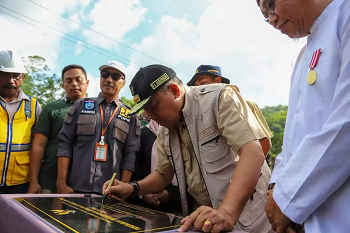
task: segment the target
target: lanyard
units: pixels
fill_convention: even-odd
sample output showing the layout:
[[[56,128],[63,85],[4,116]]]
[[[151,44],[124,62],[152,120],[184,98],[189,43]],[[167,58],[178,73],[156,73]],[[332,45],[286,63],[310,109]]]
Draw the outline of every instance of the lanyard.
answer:
[[[118,107],[117,105],[107,124],[105,128],[103,128],[104,120],[104,116],[102,107],[100,104],[101,120],[101,125],[102,131],[100,144],[103,145],[104,145],[104,136],[108,126],[114,117],[114,116],[116,113],[118,109]]]

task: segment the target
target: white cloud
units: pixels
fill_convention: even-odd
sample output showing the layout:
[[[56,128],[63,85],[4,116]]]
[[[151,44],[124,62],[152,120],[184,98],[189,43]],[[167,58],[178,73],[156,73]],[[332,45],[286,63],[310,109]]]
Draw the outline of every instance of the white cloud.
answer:
[[[100,91],[100,81],[99,77],[94,78],[91,74],[87,72],[87,77],[89,81],[89,85],[87,91],[89,97],[94,97],[98,95]]]
[[[102,0],[95,4],[94,9],[90,13],[88,17],[93,23],[90,28],[94,30],[102,33],[111,38],[115,40],[122,40],[123,36],[132,29],[136,28],[140,22],[144,20],[144,15],[147,11],[147,9],[143,7],[138,0],[120,0],[116,1],[112,0]],[[89,39],[89,42],[102,47],[107,48],[115,47],[117,44],[115,42],[95,33],[90,30],[84,30],[84,36]]]
[[[79,27],[80,19],[78,14],[73,14],[75,15],[72,15],[68,18],[71,20],[76,23],[68,23],[70,24],[66,25],[70,27],[70,30],[75,30],[79,29]]]
[[[206,9],[201,16],[198,25],[194,25],[184,19],[180,19],[169,16],[163,16],[160,22],[156,26],[152,35],[144,39],[140,44],[134,45],[135,48],[172,66],[177,71],[178,75],[185,83],[189,81],[195,70],[201,64],[214,64],[220,66],[225,77],[229,78],[231,82],[239,86],[244,97],[257,103],[261,107],[268,105],[287,104],[289,89],[289,81],[292,70],[291,65],[295,60],[300,49],[306,43],[304,39],[299,42],[293,41],[280,33],[264,22],[255,1],[213,1],[211,6]],[[156,62],[137,53],[133,53],[132,60],[139,64],[151,64]],[[178,70],[184,71],[188,76]]]
[[[64,13],[62,12],[66,12],[70,13],[76,11],[77,8],[81,8],[83,9],[88,6],[89,3],[93,1],[91,0],[59,0],[61,1],[54,0],[56,1],[48,0],[30,0],[37,4],[44,6],[47,8],[51,9],[56,12],[60,14]]]
[[[9,49],[19,54],[19,56],[39,55],[45,58],[50,68],[53,69],[57,66],[56,61],[59,54],[60,45],[62,33],[58,32],[69,33],[77,29],[77,25],[70,22],[48,11],[29,1],[15,0],[2,0],[0,10],[4,12],[0,12],[0,33],[1,37],[0,42],[0,49],[3,50]],[[67,0],[55,1],[35,0],[33,1],[48,8],[60,14],[68,10],[71,11],[75,10],[79,7],[81,8],[86,7],[89,1],[85,0]],[[73,14],[70,18],[79,22],[79,17]],[[50,27],[57,29],[58,31],[48,28]],[[8,14],[12,15],[13,17],[6,15]],[[56,36],[51,33],[53,33],[60,36]]]
[[[78,55],[83,51],[84,47],[83,46],[82,47],[83,43],[84,42],[78,41],[76,45],[76,48],[75,55]]]
[[[19,23],[14,19],[9,18],[3,15],[0,15],[0,33],[1,37],[0,42],[0,50],[11,50],[15,52],[18,56],[25,57],[31,55],[39,55],[45,57],[50,67],[52,68],[57,57],[57,52],[54,48],[58,48],[60,39],[54,35],[48,34],[43,33],[41,29],[33,27],[29,25],[24,25]]]

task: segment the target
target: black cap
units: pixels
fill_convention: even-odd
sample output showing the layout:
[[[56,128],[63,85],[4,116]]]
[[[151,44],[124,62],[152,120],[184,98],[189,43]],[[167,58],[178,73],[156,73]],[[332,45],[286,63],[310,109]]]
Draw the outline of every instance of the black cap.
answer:
[[[195,82],[197,77],[200,75],[204,74],[208,74],[221,77],[222,79],[222,83],[230,84],[230,80],[222,76],[221,69],[219,66],[207,65],[200,65],[197,69],[195,74],[192,78],[187,84],[189,86],[195,86]]]
[[[137,103],[134,107],[130,110],[129,115],[135,114],[141,110],[149,101],[153,94],[154,94],[163,86],[168,82],[175,76],[176,76],[176,72],[172,69],[163,65],[155,64],[156,65],[151,65],[141,68],[135,75],[131,81],[129,88],[133,97],[133,101]]]

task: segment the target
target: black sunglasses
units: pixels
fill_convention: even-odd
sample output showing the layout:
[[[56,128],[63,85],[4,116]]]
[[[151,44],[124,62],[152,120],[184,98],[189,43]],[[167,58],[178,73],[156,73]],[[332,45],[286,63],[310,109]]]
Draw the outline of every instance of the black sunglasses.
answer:
[[[100,73],[102,78],[106,79],[110,76],[111,76],[113,80],[118,81],[120,79],[124,79],[124,76],[118,73],[111,73],[107,71],[101,71]]]

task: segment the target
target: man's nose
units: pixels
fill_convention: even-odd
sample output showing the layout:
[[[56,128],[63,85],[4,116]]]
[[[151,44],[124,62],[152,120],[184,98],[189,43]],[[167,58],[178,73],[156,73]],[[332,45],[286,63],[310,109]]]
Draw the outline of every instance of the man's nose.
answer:
[[[7,80],[7,83],[11,84],[15,84],[16,83],[15,80],[14,76],[9,76]]]
[[[73,86],[77,86],[78,84],[78,82],[74,79],[73,78],[72,85]]]
[[[143,114],[146,116],[146,117],[156,121],[158,117],[158,115],[157,114],[153,114],[146,110],[145,109]]]

